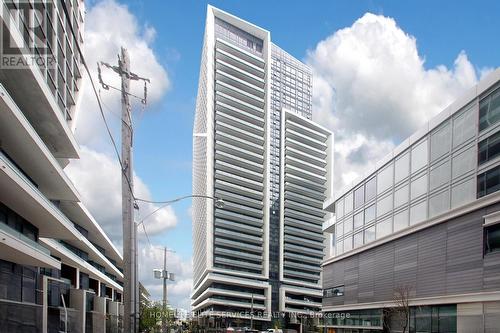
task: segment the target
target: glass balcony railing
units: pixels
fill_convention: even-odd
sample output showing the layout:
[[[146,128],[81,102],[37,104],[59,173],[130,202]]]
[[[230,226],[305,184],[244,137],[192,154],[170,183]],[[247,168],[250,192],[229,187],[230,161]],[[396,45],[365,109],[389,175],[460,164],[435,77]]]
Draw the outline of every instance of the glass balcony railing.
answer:
[[[29,238],[20,232],[14,229],[3,223],[0,223],[0,230],[6,232],[6,233],[15,237],[26,243],[30,246],[36,249],[37,251],[42,252],[47,255],[50,255],[50,251],[35,241]]]

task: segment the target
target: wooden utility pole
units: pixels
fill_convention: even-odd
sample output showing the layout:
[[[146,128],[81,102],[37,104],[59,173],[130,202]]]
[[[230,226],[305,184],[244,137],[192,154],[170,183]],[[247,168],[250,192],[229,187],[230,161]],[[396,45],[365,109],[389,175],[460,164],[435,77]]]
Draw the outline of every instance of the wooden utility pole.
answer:
[[[130,80],[142,80],[149,83],[149,79],[140,77],[130,71],[130,58],[127,50],[122,47],[121,53],[118,57],[118,66],[112,66],[101,61],[102,65],[115,71],[121,78],[121,90],[103,83],[99,67],[99,80],[104,89],[112,88],[121,91],[121,102],[122,106],[121,119],[121,137],[122,151],[121,149],[122,207],[123,241],[123,272],[124,276],[123,295],[124,314],[123,323],[124,332],[129,333],[137,333],[139,329],[139,295],[137,237],[137,230],[135,227],[134,215],[135,201],[133,190],[133,162],[132,155],[133,139],[132,116],[130,100]],[[146,86],[142,103],[146,104]]]

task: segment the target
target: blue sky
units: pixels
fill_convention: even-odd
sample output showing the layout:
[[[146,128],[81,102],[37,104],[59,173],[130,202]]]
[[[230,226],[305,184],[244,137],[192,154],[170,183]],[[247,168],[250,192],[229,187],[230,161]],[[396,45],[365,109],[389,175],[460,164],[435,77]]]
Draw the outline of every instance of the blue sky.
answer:
[[[500,45],[498,41],[500,1],[466,2],[458,6],[456,1],[315,1],[313,5],[303,1],[215,1],[210,3],[215,6],[241,17],[271,31],[273,41],[299,59],[305,58],[307,51],[313,49],[318,42],[340,29],[350,26],[366,12],[392,17],[403,30],[416,38],[419,53],[425,60],[425,67],[430,68],[442,64],[450,67],[460,51],[465,50],[471,62],[479,68],[497,66],[500,54]],[[153,108],[136,123],[135,146],[135,163],[136,171],[149,187],[155,199],[161,200],[191,193],[191,135],[198,78],[199,64],[207,2],[191,0],[185,1],[123,1],[142,24],[149,25],[156,29],[157,35],[152,45],[160,63],[167,69],[172,86],[161,102]],[[191,253],[191,225],[188,213],[190,202],[186,201],[174,205],[180,221],[177,227],[156,239],[157,243],[165,243],[187,259]]]

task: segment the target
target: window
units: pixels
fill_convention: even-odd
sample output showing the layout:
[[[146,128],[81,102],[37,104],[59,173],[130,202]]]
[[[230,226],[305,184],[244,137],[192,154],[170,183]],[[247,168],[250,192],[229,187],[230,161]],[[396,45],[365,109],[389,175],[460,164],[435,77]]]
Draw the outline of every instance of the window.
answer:
[[[425,174],[417,178],[412,180],[411,185],[411,198],[412,200],[426,193],[427,191],[427,174]]]
[[[356,248],[363,245],[363,231],[361,231],[355,234],[353,239],[354,243],[354,248]]]
[[[353,238],[352,236],[348,236],[345,240],[344,238],[344,252],[346,252],[352,250]]]
[[[344,294],[344,286],[342,285],[343,286],[338,286],[331,288],[326,289],[323,291],[324,297],[336,297],[343,296]]]
[[[344,232],[343,231],[343,225],[342,221],[340,221],[336,223],[335,227],[335,231],[336,237],[340,237],[343,236]]]
[[[343,241],[338,241],[336,245],[335,253],[337,256],[342,254],[343,252]]]
[[[477,180],[477,198],[482,197],[491,193],[498,191],[500,188],[500,166],[496,167],[478,175]]]
[[[394,208],[397,208],[408,203],[409,197],[409,186],[410,185],[406,184],[405,185],[399,188],[395,191],[394,198]]]
[[[344,213],[344,201],[345,200],[341,199],[337,201],[335,205],[335,213],[337,218],[339,218],[343,217]]]
[[[470,106],[467,110],[456,116],[453,120],[453,148],[457,147],[475,136],[476,132],[476,115],[472,106]]]
[[[393,203],[393,196],[391,193],[383,198],[378,200],[377,205],[377,217],[381,216],[391,211]]]
[[[382,193],[393,185],[393,165],[389,164],[377,174],[377,193],[380,194]]]
[[[409,223],[408,216],[408,211],[406,208],[405,210],[398,213],[394,215],[394,232],[398,231],[407,227]]]
[[[388,235],[392,232],[392,219],[390,218],[388,218],[376,224],[376,238],[378,239]]]
[[[413,173],[421,169],[428,164],[428,149],[427,140],[425,139],[419,143],[414,146],[411,151],[411,172]]]
[[[374,220],[375,218],[375,204],[372,205],[365,209],[364,214],[364,220],[366,224]]]
[[[410,156],[408,152],[404,154],[399,158],[395,161],[395,182],[397,183],[402,180],[409,176],[410,162]]]
[[[500,120],[500,89],[497,90],[481,101],[479,107],[479,130],[481,131],[496,123]]]
[[[478,143],[478,164],[482,164],[486,162],[491,160],[500,154],[500,131]]]
[[[485,249],[485,253],[499,252],[500,250],[500,223],[498,223],[493,225],[485,227],[484,229]]]
[[[451,126],[449,121],[444,124],[440,126],[441,127],[431,134],[431,161],[434,161],[449,152],[451,144]]]
[[[412,205],[410,209],[410,225],[411,225],[424,221],[427,217],[427,201],[423,201],[417,204]]]
[[[375,240],[375,225],[364,230],[364,236],[365,244],[366,244]]]
[[[353,209],[353,193],[351,192],[345,196],[344,203],[344,212],[345,214],[349,214]]]
[[[376,177],[374,177],[372,178],[366,182],[365,187],[365,201],[367,202],[374,198],[376,195]]]
[[[344,222],[344,234],[346,234],[352,231],[353,229],[353,216],[349,216]]]
[[[354,229],[356,229],[362,226],[363,226],[364,222],[364,214],[365,213],[361,212],[355,215],[354,216]]]
[[[360,187],[354,191],[354,208],[358,208],[362,206],[364,202],[364,187],[362,186]]]

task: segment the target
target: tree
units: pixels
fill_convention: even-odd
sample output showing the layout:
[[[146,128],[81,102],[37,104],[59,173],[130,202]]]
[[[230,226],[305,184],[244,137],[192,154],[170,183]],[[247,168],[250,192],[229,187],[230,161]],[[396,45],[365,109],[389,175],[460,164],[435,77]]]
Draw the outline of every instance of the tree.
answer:
[[[399,285],[394,288],[393,298],[393,302],[394,306],[389,308],[385,309],[384,314],[385,324],[390,330],[395,329],[403,333],[407,333],[409,328],[410,306],[409,302],[412,295],[413,286],[409,284]]]

